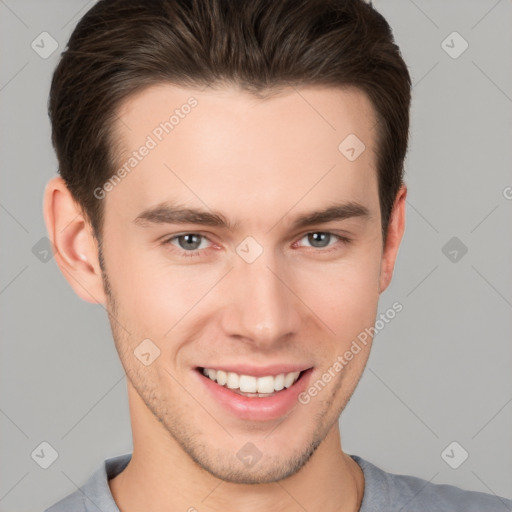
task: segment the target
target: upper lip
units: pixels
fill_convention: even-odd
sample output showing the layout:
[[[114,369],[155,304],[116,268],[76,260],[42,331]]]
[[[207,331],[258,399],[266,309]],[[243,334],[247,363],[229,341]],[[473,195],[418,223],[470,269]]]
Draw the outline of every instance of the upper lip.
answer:
[[[312,367],[311,366],[296,364],[276,364],[263,367],[258,367],[244,364],[240,365],[208,364],[198,368],[205,368],[219,370],[236,373],[240,375],[246,375],[258,377],[267,376],[275,376],[282,373],[287,374],[287,373],[304,371]]]

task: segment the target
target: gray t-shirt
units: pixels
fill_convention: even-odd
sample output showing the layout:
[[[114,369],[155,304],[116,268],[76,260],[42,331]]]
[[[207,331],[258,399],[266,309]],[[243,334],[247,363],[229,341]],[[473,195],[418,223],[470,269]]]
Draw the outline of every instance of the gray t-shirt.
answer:
[[[507,499],[484,493],[464,490],[456,486],[441,484],[434,484],[418,477],[394,474],[385,471],[356,455],[350,455],[362,469],[365,481],[364,495],[359,512],[512,512],[512,500]],[[131,458],[131,454],[125,454],[105,460],[82,487],[44,511],[47,512],[120,512],[109,489],[108,481],[121,472],[127,465]]]

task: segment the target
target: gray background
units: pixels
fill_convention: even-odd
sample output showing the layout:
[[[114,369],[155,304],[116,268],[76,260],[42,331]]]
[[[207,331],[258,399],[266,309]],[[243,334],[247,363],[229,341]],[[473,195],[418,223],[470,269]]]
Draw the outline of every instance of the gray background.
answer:
[[[361,455],[386,470],[512,498],[512,353],[511,342],[512,274],[512,188],[511,158],[512,86],[511,1],[377,0],[374,4],[390,22],[413,79],[412,129],[406,176],[409,189],[406,233],[398,258],[393,284],[381,297],[380,311],[384,312],[395,300],[403,303],[403,311],[377,335],[366,371],[340,422],[345,452]],[[64,279],[53,259],[44,264],[31,250],[46,233],[42,215],[42,197],[45,184],[56,172],[57,163],[51,147],[46,105],[50,79],[57,59],[78,19],[94,3],[81,0],[0,0],[0,48],[1,172],[0,221],[1,225],[0,306],[2,312],[0,374],[0,511],[41,510],[77,488],[108,457],[132,451],[124,373],[114,348],[104,308],[81,301]],[[450,468],[440,454],[454,440],[470,454],[458,469]],[[47,469],[42,469],[30,455],[45,440],[58,452],[58,459]],[[58,50],[45,60],[30,45],[45,30],[60,44]],[[442,42],[455,30],[470,44],[458,59],[448,55]],[[453,236],[459,239],[455,263],[441,250]],[[447,39],[451,53],[461,49],[461,39]],[[461,243],[469,250],[461,258]],[[460,448],[455,449],[453,458],[460,457]]]

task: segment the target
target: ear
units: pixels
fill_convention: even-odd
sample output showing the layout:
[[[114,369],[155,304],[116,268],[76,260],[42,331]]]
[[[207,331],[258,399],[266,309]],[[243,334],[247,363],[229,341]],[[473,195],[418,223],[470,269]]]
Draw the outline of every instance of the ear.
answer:
[[[407,188],[404,184],[399,190],[395,199],[388,226],[386,244],[383,251],[381,264],[380,281],[380,288],[379,293],[382,293],[390,284],[392,277],[395,263],[399,248],[405,228],[405,210],[406,202]]]
[[[104,291],[101,270],[98,259],[98,245],[89,222],[85,219],[79,206],[75,201],[62,178],[58,176],[53,178],[47,183],[44,194],[44,205],[43,212],[47,230],[53,246],[55,259],[64,276],[79,297],[90,303],[105,303],[106,299]]]

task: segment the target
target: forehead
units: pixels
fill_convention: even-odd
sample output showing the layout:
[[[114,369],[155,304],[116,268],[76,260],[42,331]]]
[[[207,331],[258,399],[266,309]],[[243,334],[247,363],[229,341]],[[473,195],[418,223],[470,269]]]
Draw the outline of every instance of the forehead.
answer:
[[[170,134],[161,126],[170,123],[173,137],[187,134],[186,125],[191,123],[198,137],[218,141],[225,135],[224,131],[235,128],[244,130],[238,135],[249,135],[252,129],[259,133],[262,126],[268,132],[280,132],[279,143],[281,144],[298,132],[308,136],[313,142],[328,135],[336,141],[346,130],[351,129],[371,144],[367,131],[373,131],[376,119],[373,107],[365,92],[353,87],[344,89],[324,86],[288,87],[255,96],[234,86],[194,89],[181,87],[170,84],[157,84],[143,89],[129,97],[120,106],[117,113],[118,121],[114,127],[117,135],[130,147],[139,143],[133,138],[140,136],[139,130],[152,135],[158,139]],[[217,129],[211,132],[212,123]],[[190,118],[185,125],[182,120]],[[285,133],[279,131],[284,127]],[[309,128],[303,131],[307,124]]]
[[[108,193],[107,202],[115,205],[117,211],[133,218],[133,213],[164,201],[172,201],[237,213],[242,217],[254,215],[255,209],[259,210],[262,220],[278,206],[284,211],[299,203],[305,207],[309,203],[317,205],[347,199],[367,203],[376,197],[375,142],[376,135],[374,110],[366,95],[359,90],[322,87],[288,88],[262,99],[232,87],[198,90],[165,84],[148,88],[129,98],[120,107],[114,133],[122,148],[115,173],[124,168],[123,176]]]

